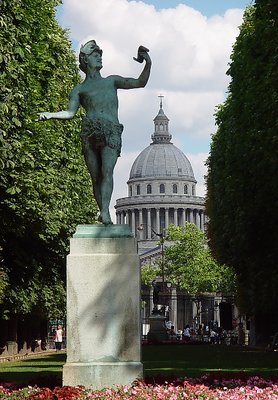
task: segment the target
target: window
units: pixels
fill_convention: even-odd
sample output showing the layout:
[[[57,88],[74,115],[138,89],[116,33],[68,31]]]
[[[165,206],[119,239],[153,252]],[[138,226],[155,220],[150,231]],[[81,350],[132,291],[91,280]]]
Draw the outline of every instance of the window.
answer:
[[[173,184],[173,193],[175,193],[175,195],[178,191],[177,184]]]
[[[147,194],[151,194],[152,192],[152,188],[151,184],[148,184],[147,187]]]
[[[184,185],[184,194],[188,194],[188,186],[186,185]]]
[[[140,185],[136,185],[136,194],[139,195],[140,195]]]
[[[165,185],[164,184],[160,184],[160,193],[165,193]]]
[[[131,197],[132,195],[132,186],[129,187],[129,193]]]
[[[195,186],[192,186],[192,195],[195,196]]]

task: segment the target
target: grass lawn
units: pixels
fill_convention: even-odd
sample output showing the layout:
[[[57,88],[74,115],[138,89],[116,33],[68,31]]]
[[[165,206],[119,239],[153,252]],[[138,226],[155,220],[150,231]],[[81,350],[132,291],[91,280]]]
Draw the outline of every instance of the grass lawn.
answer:
[[[185,345],[145,345],[142,350],[142,354],[145,376],[166,375],[179,377],[190,376],[200,376],[206,373],[213,372],[238,373],[244,372],[254,375],[258,374],[265,377],[269,377],[278,376],[278,352],[267,352],[263,350],[255,350],[233,346],[194,345],[187,344]],[[28,358],[19,361],[0,363],[0,382],[14,382],[27,385],[26,384],[52,387],[56,385],[60,387],[62,380],[62,366],[65,362],[66,356],[63,352],[44,355],[40,357]]]
[[[19,384],[30,385],[47,386],[51,387],[56,386],[61,386],[62,382],[62,367],[66,359],[66,354],[53,352],[53,354],[47,354],[40,356],[36,356],[33,358],[29,357],[18,361],[0,363],[0,382],[14,382]]]
[[[187,344],[185,345],[169,345],[143,346],[143,355],[144,371],[146,376],[155,375],[172,375],[180,377],[185,376],[200,376],[209,373],[217,372],[234,373],[240,373],[244,372],[253,375],[258,374],[265,377],[278,376],[278,352],[268,352],[264,350],[250,349],[246,347],[211,345],[204,344],[194,345]]]

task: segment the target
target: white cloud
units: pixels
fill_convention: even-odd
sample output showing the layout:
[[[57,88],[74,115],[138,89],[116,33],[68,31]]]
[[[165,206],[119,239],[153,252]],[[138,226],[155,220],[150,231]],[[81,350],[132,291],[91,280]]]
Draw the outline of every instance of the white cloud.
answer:
[[[219,91],[205,91],[201,92],[195,91],[173,92],[167,92],[165,103],[170,112],[171,128],[174,133],[174,138],[179,137],[181,131],[186,133],[191,136],[200,137],[207,139],[214,130],[214,118],[213,116],[216,104],[223,102],[224,98],[223,92]],[[164,112],[167,114],[166,106]]]
[[[111,204],[113,208],[116,198],[127,196],[126,182],[129,170],[137,154],[149,145],[153,129],[153,119],[157,114],[159,107],[159,101],[157,97],[161,92],[164,96],[163,108],[170,121],[170,131],[175,145],[185,152],[192,163],[196,177],[204,172],[200,162],[209,148],[210,136],[215,130],[213,113],[217,104],[223,102],[228,83],[228,79],[225,73],[228,67],[229,59],[242,19],[243,11],[238,9],[229,10],[222,16],[207,17],[183,3],[174,8],[157,11],[154,7],[143,2],[135,2],[124,0],[64,0],[61,18],[62,25],[70,30],[70,39],[80,44],[94,38],[103,50],[103,64],[102,75],[118,74],[124,76],[138,77],[142,69],[142,65],[132,60],[136,56],[138,46],[142,44],[149,48],[153,63],[151,75],[146,88],[127,91],[119,91],[120,106],[119,111],[120,121],[124,124],[123,147],[122,156],[119,160],[115,172],[115,188]],[[197,177],[199,184],[196,189],[198,194],[204,193],[204,181]]]
[[[162,93],[169,108],[165,107],[165,112],[171,120],[172,128],[185,129],[188,135],[199,135],[208,141],[213,127],[213,113],[216,104],[223,101],[229,80],[225,74],[233,44],[238,33],[238,28],[242,19],[242,10],[236,9],[227,11],[223,16],[206,17],[191,7],[181,4],[175,8],[156,11],[154,7],[141,2],[129,2],[125,0],[64,0],[62,22],[64,26],[70,28],[70,36],[81,44],[91,38],[95,38],[104,51],[102,75],[119,74],[125,76],[139,76],[143,65],[133,61],[132,57],[136,55],[138,45],[142,44],[149,47],[153,63],[151,77],[145,89],[119,92],[120,102],[120,118],[128,131],[133,130],[132,137],[149,137],[149,132],[142,132],[142,128],[149,126],[158,109],[158,95]],[[137,150],[137,141],[127,141],[128,150]]]

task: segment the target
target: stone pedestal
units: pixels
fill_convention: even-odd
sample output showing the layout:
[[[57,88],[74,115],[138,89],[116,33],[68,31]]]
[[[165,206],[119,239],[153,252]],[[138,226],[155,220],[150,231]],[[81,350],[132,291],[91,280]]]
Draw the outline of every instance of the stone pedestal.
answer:
[[[11,356],[16,355],[18,352],[18,345],[16,341],[7,341],[7,354]]]
[[[141,360],[140,296],[140,275],[139,258],[137,254],[136,242],[127,225],[114,225],[106,227],[102,225],[79,225],[70,243],[70,253],[67,259],[67,361],[63,368],[63,384],[73,386],[81,385],[95,389],[113,386],[119,384],[130,384],[135,380],[142,377],[143,371]]]
[[[150,329],[147,335],[147,340],[150,342],[157,343],[161,342],[166,341],[169,339],[166,328],[165,323],[166,318],[164,316],[158,315],[153,315],[149,317],[149,319]]]

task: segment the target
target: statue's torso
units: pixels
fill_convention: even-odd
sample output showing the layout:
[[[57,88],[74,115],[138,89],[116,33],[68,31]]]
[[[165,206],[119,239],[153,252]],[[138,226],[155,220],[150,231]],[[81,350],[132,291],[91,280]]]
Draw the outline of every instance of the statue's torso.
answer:
[[[86,116],[91,119],[97,119],[99,118],[108,120],[115,123],[118,123],[118,103],[117,90],[114,81],[113,76],[109,76],[111,77],[103,78],[101,77],[97,79],[86,79],[79,87],[79,94],[80,102],[86,111]]]

